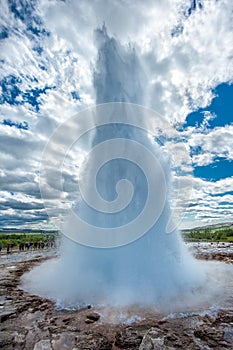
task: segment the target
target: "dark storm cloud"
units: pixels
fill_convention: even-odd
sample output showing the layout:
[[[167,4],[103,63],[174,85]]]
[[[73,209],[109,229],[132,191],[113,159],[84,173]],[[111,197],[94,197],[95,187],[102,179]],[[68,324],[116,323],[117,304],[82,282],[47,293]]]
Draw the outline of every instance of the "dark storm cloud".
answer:
[[[40,193],[39,184],[35,181],[34,174],[29,174],[25,173],[24,175],[18,175],[17,172],[11,171],[7,171],[4,175],[0,176],[0,179],[1,191],[4,191],[17,193],[21,193],[40,199],[41,197]]]
[[[0,202],[0,210],[5,210],[10,208],[14,209],[25,210],[34,210],[43,209],[44,207],[45,206],[41,203],[31,202],[22,202],[12,199],[13,200],[8,199],[7,201]]]
[[[37,139],[32,139],[28,134],[28,138],[24,138],[20,137],[21,136],[16,134],[14,135],[1,135],[1,146],[0,151],[1,153],[10,155],[11,157],[17,159],[15,160],[20,159],[21,162],[25,163],[27,160],[27,156],[31,156],[33,150],[33,153],[42,148],[43,149],[42,145],[41,144]]]
[[[9,227],[9,226],[17,228],[18,227],[24,226],[28,224],[32,224],[42,222],[44,222],[48,220],[48,216],[44,214],[45,215],[39,215],[36,217],[31,217],[19,215],[12,216],[8,216],[0,217],[1,221],[0,222],[0,227]]]

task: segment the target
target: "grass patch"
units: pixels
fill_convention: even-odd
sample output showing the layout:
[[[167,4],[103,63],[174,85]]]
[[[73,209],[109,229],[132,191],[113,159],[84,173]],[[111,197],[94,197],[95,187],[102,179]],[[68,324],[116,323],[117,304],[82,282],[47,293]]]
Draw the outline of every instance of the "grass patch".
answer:
[[[219,226],[221,227],[205,228],[201,228],[190,230],[184,230],[182,231],[182,235],[185,241],[194,242],[200,241],[215,242],[233,242],[233,228],[231,227]]]
[[[0,243],[2,244],[2,248],[4,249],[6,248],[8,243],[14,244],[14,248],[18,248],[20,243],[24,243],[28,242],[32,243],[37,242],[55,241],[55,240],[58,236],[58,234],[54,232],[42,232],[44,233],[38,232],[12,232],[6,231],[8,232],[1,232],[0,235]]]

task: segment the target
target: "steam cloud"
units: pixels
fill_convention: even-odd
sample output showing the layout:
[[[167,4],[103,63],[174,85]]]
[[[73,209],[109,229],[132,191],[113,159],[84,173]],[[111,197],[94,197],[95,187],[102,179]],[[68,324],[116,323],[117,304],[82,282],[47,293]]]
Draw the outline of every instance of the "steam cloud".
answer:
[[[31,292],[51,298],[64,307],[76,307],[88,304],[128,305],[132,304],[147,305],[153,304],[162,309],[171,308],[176,304],[175,300],[183,299],[186,294],[188,300],[195,290],[203,290],[208,270],[207,266],[195,260],[188,252],[175,227],[168,235],[167,229],[171,214],[170,200],[172,196],[171,177],[171,158],[163,147],[144,131],[152,127],[154,135],[162,125],[154,125],[141,114],[145,129],[141,130],[127,124],[128,120],[118,124],[114,122],[114,110],[109,115],[109,124],[99,127],[98,123],[103,116],[101,107],[94,116],[95,129],[83,138],[82,147],[88,151],[108,141],[118,142],[118,146],[105,146],[101,152],[90,154],[82,165],[79,173],[80,185],[93,205],[98,208],[99,199],[95,199],[91,189],[94,182],[97,190],[103,199],[107,209],[111,207],[113,211],[105,212],[103,203],[102,212],[88,206],[81,196],[72,208],[73,216],[61,226],[64,233],[60,258],[37,267],[24,276],[24,287]],[[95,31],[95,43],[99,52],[93,77],[97,105],[109,102],[123,103],[143,104],[147,97],[144,82],[145,74],[135,48],[122,46],[116,39],[109,37],[105,27]],[[105,231],[128,225],[139,216],[146,204],[149,190],[148,181],[154,177],[153,185],[154,207],[149,207],[153,215],[157,207],[161,206],[152,226],[137,239],[127,244],[112,244],[106,249],[80,244],[79,235],[80,227],[76,225],[75,217],[80,216],[83,221],[88,221],[92,227],[96,226]],[[129,142],[136,142],[138,146],[152,153],[157,162],[154,166],[144,157],[142,167],[138,166],[142,160],[142,154],[129,150]],[[119,151],[119,147],[122,151],[122,156],[108,161],[98,169],[97,165],[112,152]],[[132,200],[126,203],[115,213],[118,204],[117,200],[125,195]],[[64,135],[67,140],[72,136],[72,132]],[[128,180],[123,185],[122,180]],[[158,197],[163,193],[163,198]],[[142,226],[138,226],[139,232]]]

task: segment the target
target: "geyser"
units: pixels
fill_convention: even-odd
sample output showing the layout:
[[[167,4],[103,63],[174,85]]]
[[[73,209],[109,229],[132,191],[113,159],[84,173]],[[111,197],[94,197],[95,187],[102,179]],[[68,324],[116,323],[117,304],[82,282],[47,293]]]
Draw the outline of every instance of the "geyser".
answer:
[[[24,288],[31,292],[53,299],[62,307],[77,307],[88,304],[115,305],[153,305],[159,309],[173,309],[180,299],[182,304],[186,300],[194,299],[195,291],[202,289],[206,280],[206,265],[197,261],[189,254],[174,225],[170,225],[172,213],[170,202],[173,195],[171,176],[172,161],[160,137],[164,131],[162,119],[150,120],[146,117],[152,114],[141,107],[126,103],[145,104],[144,73],[135,49],[122,47],[114,38],[109,38],[104,27],[97,30],[95,34],[98,56],[94,77],[97,105],[110,102],[117,102],[116,107],[105,105],[87,112],[92,118],[91,127],[87,127],[88,132],[82,135],[75,146],[76,132],[81,125],[72,120],[69,126],[65,125],[54,138],[50,150],[52,159],[46,159],[50,167],[42,184],[42,193],[50,210],[54,209],[52,200],[59,191],[59,184],[55,181],[57,168],[56,159],[62,164],[63,156],[67,151],[65,142],[73,145],[73,153],[76,146],[87,154],[85,161],[79,165],[79,195],[73,205],[69,220],[65,219],[62,228],[63,234],[60,257],[52,261],[48,261],[37,267],[24,276]],[[166,140],[170,140],[175,136],[168,132]],[[72,191],[68,191],[68,199],[72,197]],[[63,196],[60,200],[63,204],[67,197]],[[133,117],[136,125],[131,125]],[[59,156],[60,147],[64,149]],[[85,228],[88,221],[89,231]],[[67,185],[64,179],[64,190]]]

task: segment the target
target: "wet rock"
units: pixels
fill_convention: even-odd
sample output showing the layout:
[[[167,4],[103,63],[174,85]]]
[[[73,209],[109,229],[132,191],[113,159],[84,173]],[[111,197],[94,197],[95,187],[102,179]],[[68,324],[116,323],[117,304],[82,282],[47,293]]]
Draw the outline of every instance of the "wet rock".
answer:
[[[86,318],[95,322],[99,320],[100,316],[98,313],[94,312],[87,314]]]
[[[53,319],[52,317],[49,321],[50,324],[55,324],[57,319],[55,316]]]
[[[116,346],[123,349],[135,349],[133,350],[139,349],[139,347],[142,341],[143,337],[144,334],[130,327],[131,328],[127,328],[116,334],[115,343]]]
[[[16,314],[16,309],[11,309],[13,310],[8,310],[0,312],[0,323],[4,322],[10,317]]]
[[[224,310],[220,310],[218,315],[217,320],[218,321],[222,323],[232,323],[233,325],[233,311],[229,310],[227,312]]]
[[[56,338],[52,340],[52,346],[53,350],[71,350],[74,348],[75,342],[76,337],[74,333],[71,333],[65,332],[57,336],[56,337]]]
[[[196,337],[202,340],[210,346],[216,346],[222,339],[223,341],[224,332],[223,330],[218,328],[218,329],[212,326],[203,325],[202,327],[197,328],[194,332],[195,337]]]
[[[87,314],[85,322],[87,324],[92,324],[99,320],[100,316],[98,313],[94,312]]]
[[[6,347],[6,348],[10,349],[14,343],[14,339],[15,335],[14,332],[2,331],[1,330],[0,339],[0,348],[2,348]]]
[[[37,346],[36,350],[47,350],[47,348],[42,349],[44,348],[41,346],[48,346],[42,344],[46,344],[49,339],[50,335],[48,331],[45,332],[35,327],[34,327],[28,331],[25,342],[25,348],[23,349],[35,349],[36,344],[39,343]],[[41,340],[46,340],[46,342],[45,342],[41,344],[40,343]],[[40,345],[41,347],[41,348],[39,347]],[[49,350],[51,349],[49,348],[48,348]]]
[[[66,329],[68,331],[74,332],[78,332],[78,329],[75,327],[71,326],[67,326]]]
[[[87,318],[85,321],[86,324],[93,324],[95,321]]]
[[[46,303],[42,303],[38,308],[38,310],[43,311],[48,310],[50,305],[48,304],[50,303],[44,302]]]
[[[62,322],[66,325],[68,325],[71,321],[71,317],[67,317],[63,319]]]
[[[143,339],[139,348],[139,350],[171,350],[175,349],[174,347],[166,345],[166,340],[177,340],[177,337],[172,335],[166,336],[159,329],[155,328],[151,328],[145,335],[143,338]]]
[[[44,340],[42,340],[36,343],[33,350],[53,350],[51,346],[50,340],[48,339]]]
[[[54,333],[59,333],[59,331],[60,327],[56,326],[48,326],[48,328],[49,332]]]
[[[233,324],[232,326],[228,326],[225,328],[224,329],[224,341],[226,341],[233,349]]]
[[[93,333],[89,334],[83,334],[76,337],[76,348],[79,350],[112,350],[112,344],[106,337],[101,334],[97,333]]]
[[[20,333],[16,332],[14,339],[16,344],[18,345],[16,346],[22,345],[20,344],[24,344],[26,337],[25,331],[24,333]]]

